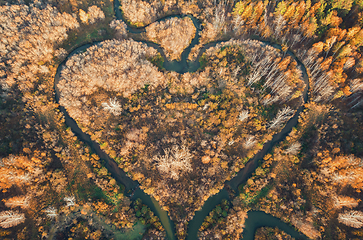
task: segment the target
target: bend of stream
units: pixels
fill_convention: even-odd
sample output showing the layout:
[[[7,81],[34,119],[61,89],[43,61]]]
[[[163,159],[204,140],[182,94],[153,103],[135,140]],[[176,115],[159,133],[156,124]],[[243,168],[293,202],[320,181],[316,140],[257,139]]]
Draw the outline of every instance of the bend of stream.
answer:
[[[153,197],[148,195],[139,187],[139,183],[131,179],[100,147],[98,143],[91,140],[90,136],[82,131],[78,126],[75,120],[71,118],[63,106],[59,106],[60,110],[64,114],[66,125],[70,127],[74,134],[82,141],[89,145],[94,153],[95,153],[105,162],[105,166],[117,182],[125,185],[125,195],[130,196],[131,200],[135,200],[139,198],[158,216],[166,232],[168,239],[172,240],[175,239],[175,229],[173,223],[168,216],[167,212],[163,210],[159,204]],[[225,187],[218,193],[210,197],[204,204],[200,211],[196,211],[193,219],[189,222],[187,239],[193,240],[197,239],[197,233],[204,219],[215,206],[221,203],[222,199],[231,199],[227,188],[233,190],[235,195],[238,195],[238,186],[246,181],[252,174],[258,166],[264,155],[270,152],[273,147],[284,139],[297,124],[299,115],[304,110],[302,105],[281,131],[273,136],[272,140],[264,144],[263,149],[258,152],[231,180],[225,183]],[[165,60],[163,66],[167,71],[174,71],[179,73],[192,72],[197,71],[200,66],[199,59],[207,49],[214,46],[222,41],[207,44],[201,48],[197,58],[193,61],[188,61],[187,58],[192,48],[199,43],[199,33],[201,24],[197,19],[190,15],[184,15],[178,14],[161,18],[158,21],[173,17],[189,17],[193,22],[196,29],[196,33],[189,46],[183,51],[180,61],[168,61],[163,50],[159,45],[151,42],[141,41],[158,50],[161,55]],[[307,237],[298,232],[291,226],[276,218],[269,214],[259,211],[249,211],[245,224],[243,239],[254,240],[254,235],[257,228],[264,226],[277,227],[289,234],[297,239],[307,239]],[[94,42],[94,43],[82,45],[71,52],[67,57],[58,67],[55,77],[54,85],[55,91],[55,99],[59,104],[59,90],[57,86],[60,78],[60,73],[67,60],[72,56],[86,50],[91,46],[100,42]],[[303,93],[304,103],[308,98],[309,79],[305,67],[293,53],[289,51],[287,53],[295,59],[302,72],[306,86]],[[119,8],[120,4],[118,0],[114,0],[114,7],[116,18],[127,22],[124,18]],[[132,27],[128,25],[127,28],[128,32],[137,35],[145,32],[146,26],[139,28]],[[260,41],[275,48],[281,49],[280,45],[275,44],[265,41]]]

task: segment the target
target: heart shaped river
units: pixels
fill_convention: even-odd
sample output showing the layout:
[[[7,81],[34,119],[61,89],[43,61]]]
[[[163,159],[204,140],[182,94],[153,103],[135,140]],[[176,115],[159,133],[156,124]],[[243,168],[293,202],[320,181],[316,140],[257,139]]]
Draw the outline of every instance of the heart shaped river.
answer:
[[[58,84],[60,103],[83,131],[91,136],[101,147],[129,176],[138,181],[145,192],[155,198],[169,213],[171,217],[179,226],[192,219],[194,212],[202,207],[206,200],[223,188],[224,182],[231,179],[244,165],[275,133],[280,131],[284,124],[303,103],[302,93],[305,86],[301,72],[294,59],[259,41],[228,41],[207,49],[200,61],[202,66],[197,72],[180,74],[176,72],[161,71],[151,63],[158,53],[155,49],[145,44],[128,39],[120,41],[116,40],[108,40],[89,47],[85,52],[74,55],[68,59],[60,74],[60,79]]]

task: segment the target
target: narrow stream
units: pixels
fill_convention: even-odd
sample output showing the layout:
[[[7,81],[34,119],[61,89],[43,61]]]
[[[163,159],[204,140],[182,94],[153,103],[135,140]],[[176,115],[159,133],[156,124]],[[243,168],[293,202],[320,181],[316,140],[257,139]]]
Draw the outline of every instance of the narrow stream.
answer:
[[[60,111],[64,114],[65,118],[66,125],[71,128],[72,132],[78,137],[78,139],[84,142],[90,146],[91,150],[95,153],[105,162],[105,166],[110,173],[113,178],[119,183],[123,184],[125,188],[124,194],[131,197],[129,198],[134,201],[139,198],[142,200],[143,204],[147,205],[156,216],[158,216],[163,226],[166,231],[168,238],[172,240],[175,239],[175,234],[173,222],[169,218],[167,212],[163,210],[156,200],[151,196],[147,195],[143,190],[139,188],[139,183],[131,179],[123,170],[119,168],[116,162],[112,159],[101,149],[99,144],[91,140],[90,136],[82,131],[79,127],[74,119],[70,117],[65,108],[60,105]],[[55,86],[55,97],[58,104],[59,102],[59,90],[57,86],[60,79],[60,73],[63,67],[69,58],[74,55],[80,53],[84,51],[98,42],[94,42],[96,43],[82,45],[71,52],[67,57],[58,67],[55,77],[54,88]]]
[[[258,152],[253,158],[249,160],[245,167],[238,172],[235,177],[225,183],[225,187],[218,193],[207,200],[200,211],[196,211],[193,219],[189,223],[187,239],[190,240],[197,239],[196,237],[199,229],[204,219],[215,206],[221,203],[222,199],[230,199],[226,186],[234,192],[236,197],[238,194],[238,186],[247,181],[252,175],[265,155],[270,152],[274,146],[284,140],[286,137],[298,123],[298,117],[305,107],[301,106],[296,112],[292,118],[288,121],[283,129],[279,133],[275,134],[271,140],[264,144],[263,149]],[[286,224],[277,218],[271,218],[272,216],[266,213],[260,212],[254,215],[254,211],[250,211],[246,220],[245,230],[243,239],[253,240],[255,235],[247,234],[253,230],[248,228],[251,226],[258,226],[258,220],[257,216],[261,217],[260,221],[265,223],[265,219],[270,219],[271,221],[268,226],[273,225],[278,227]],[[309,80],[305,66],[299,60],[291,51],[287,51],[288,54],[295,59],[303,74],[303,78],[306,86],[303,92],[303,97],[305,103],[308,98]],[[265,41],[260,41],[275,48],[281,49],[281,46]],[[289,225],[290,232],[295,231],[295,235],[300,234]],[[308,239],[301,236],[299,239]],[[205,51],[204,47],[202,50]],[[253,232],[254,234],[256,227]],[[215,43],[210,45],[215,45]]]
[[[135,200],[139,198],[158,216],[167,234],[168,239],[172,240],[175,239],[175,229],[173,223],[168,216],[167,212],[163,210],[157,201],[152,197],[146,194],[143,190],[139,188],[139,183],[129,178],[125,172],[100,148],[99,144],[91,140],[90,136],[82,131],[78,126],[75,120],[70,117],[64,107],[60,106],[60,110],[64,113],[66,123],[80,140],[88,144],[94,152],[105,162],[105,166],[118,183],[122,183],[125,187],[125,194],[130,196],[131,200]],[[272,140],[266,143],[261,151],[256,154],[237,174],[233,179],[226,183],[225,187],[217,194],[211,197],[206,201],[201,210],[196,212],[194,217],[189,223],[187,239],[193,240],[197,239],[197,235],[199,228],[208,214],[216,205],[221,203],[222,199],[230,199],[226,186],[234,191],[235,195],[238,195],[238,186],[247,180],[252,174],[258,166],[263,156],[269,152],[277,143],[281,142],[297,123],[299,115],[304,107],[300,107],[292,118],[288,122],[281,132],[274,135]],[[152,47],[156,48],[164,59],[163,67],[168,71],[174,71],[179,73],[194,72],[200,67],[199,60],[204,51],[211,47],[215,46],[218,42],[206,44],[200,51],[196,60],[191,62],[186,60],[192,48],[199,43],[199,33],[201,24],[197,19],[190,15],[174,15],[160,18],[158,21],[173,17],[189,17],[193,22],[197,30],[196,34],[191,43],[183,52],[180,61],[168,61],[163,50],[159,45],[151,42],[141,41]],[[265,226],[277,227],[289,234],[298,239],[308,239],[293,228],[279,219],[260,211],[250,211],[246,220],[243,239],[253,239],[255,231],[258,227]],[[73,50],[59,66],[55,78],[55,97],[57,102],[59,102],[59,90],[57,86],[60,78],[60,73],[67,60],[73,55],[86,50],[91,46],[99,42],[90,44],[86,44]],[[303,77],[306,84],[303,94],[304,101],[307,102],[308,92],[308,78],[305,67],[296,57],[291,51],[286,52],[296,60],[303,73]],[[114,6],[116,18],[126,22],[119,8],[120,4],[117,0],[114,0]],[[140,34],[145,32],[145,27],[141,28],[136,28],[128,26],[127,29],[131,34]],[[264,41],[261,41],[276,48],[281,49],[281,46]]]

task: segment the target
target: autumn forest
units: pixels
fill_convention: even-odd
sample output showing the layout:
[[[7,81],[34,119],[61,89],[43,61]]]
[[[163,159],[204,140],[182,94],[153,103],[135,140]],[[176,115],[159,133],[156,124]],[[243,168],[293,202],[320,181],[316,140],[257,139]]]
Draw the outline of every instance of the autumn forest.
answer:
[[[363,239],[363,0],[102,0],[0,0],[0,239],[170,239],[234,239]]]

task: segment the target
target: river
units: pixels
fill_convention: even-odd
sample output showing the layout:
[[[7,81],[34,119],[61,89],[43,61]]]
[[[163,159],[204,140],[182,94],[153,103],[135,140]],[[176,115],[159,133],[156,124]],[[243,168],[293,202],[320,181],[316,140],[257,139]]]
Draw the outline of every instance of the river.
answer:
[[[172,240],[175,239],[175,231],[173,223],[168,216],[167,212],[163,210],[157,201],[152,197],[146,194],[139,186],[138,182],[134,181],[128,177],[126,173],[100,148],[99,144],[91,140],[90,136],[82,131],[78,126],[75,120],[70,117],[64,107],[60,106],[60,109],[65,116],[66,124],[80,140],[89,145],[94,153],[95,153],[106,163],[105,166],[115,180],[125,186],[125,195],[130,196],[131,200],[135,200],[139,198],[158,216],[167,234],[168,239]],[[238,186],[246,181],[252,174],[258,166],[261,160],[272,148],[286,137],[297,124],[299,115],[303,109],[301,106],[281,131],[273,136],[272,140],[266,143],[261,151],[260,151],[247,163],[245,167],[238,172],[235,177],[226,183],[224,188],[217,194],[211,197],[206,201],[201,210],[196,212],[194,217],[189,223],[187,239],[195,240],[199,229],[205,218],[214,207],[221,203],[222,199],[231,199],[227,188],[233,191],[236,197],[238,194]],[[197,30],[195,36],[192,40],[190,45],[183,51],[180,61],[168,61],[162,48],[158,45],[154,43],[142,41],[149,46],[156,48],[164,59],[163,67],[168,71],[174,71],[179,73],[194,72],[200,67],[199,59],[203,52],[210,47],[214,46],[220,42],[209,43],[202,47],[195,61],[187,61],[187,58],[192,48],[199,43],[199,34],[201,24],[197,19],[190,15],[173,15],[159,19],[158,21],[173,17],[189,17],[193,22]],[[307,239],[307,237],[302,235],[293,228],[279,219],[260,211],[250,211],[246,220],[243,239],[253,239],[257,228],[263,226],[277,227],[289,234],[298,239]],[[95,42],[81,46],[72,51],[62,63],[58,67],[54,84],[56,101],[59,102],[59,90],[57,86],[60,77],[60,73],[67,60],[73,55],[84,51],[91,46],[99,42]],[[295,59],[303,73],[303,77],[306,84],[303,94],[304,101],[306,102],[308,97],[308,78],[305,67],[293,53],[289,51],[287,53]],[[120,4],[117,0],[114,0],[114,6],[116,18],[126,22],[119,8]],[[145,32],[145,27],[139,28],[128,26],[127,30],[133,34],[140,34]],[[263,42],[281,50],[281,46],[264,41]]]

